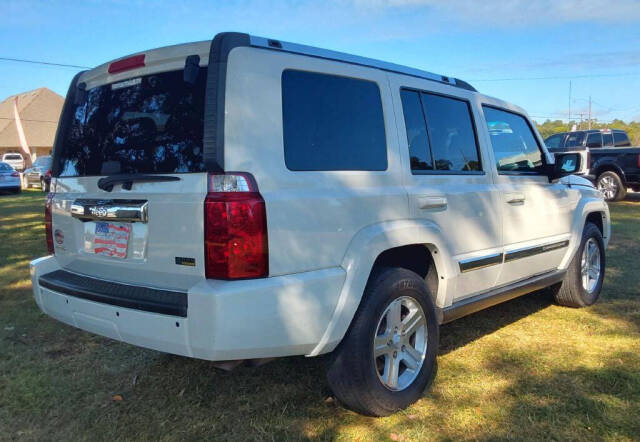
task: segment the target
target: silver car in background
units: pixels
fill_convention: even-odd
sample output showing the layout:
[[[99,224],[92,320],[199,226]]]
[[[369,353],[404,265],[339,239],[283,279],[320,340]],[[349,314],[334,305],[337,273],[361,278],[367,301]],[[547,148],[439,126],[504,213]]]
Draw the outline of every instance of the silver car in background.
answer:
[[[49,191],[49,187],[51,172],[51,156],[39,156],[34,162],[32,166],[24,171],[23,178],[23,185],[25,188],[34,187],[40,187],[43,191],[47,192]]]
[[[0,191],[11,191],[17,193],[21,191],[20,175],[12,166],[5,162],[0,162]]]

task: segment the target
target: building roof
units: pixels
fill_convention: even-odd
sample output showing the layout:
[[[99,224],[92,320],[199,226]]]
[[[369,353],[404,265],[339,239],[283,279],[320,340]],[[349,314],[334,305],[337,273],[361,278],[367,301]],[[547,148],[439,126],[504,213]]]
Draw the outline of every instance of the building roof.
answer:
[[[14,117],[14,99],[18,97],[18,111],[27,142],[30,147],[52,146],[54,139],[59,117],[64,103],[64,98],[47,88],[43,87],[37,89],[8,97],[0,103],[0,148],[7,147],[19,147],[20,143]]]

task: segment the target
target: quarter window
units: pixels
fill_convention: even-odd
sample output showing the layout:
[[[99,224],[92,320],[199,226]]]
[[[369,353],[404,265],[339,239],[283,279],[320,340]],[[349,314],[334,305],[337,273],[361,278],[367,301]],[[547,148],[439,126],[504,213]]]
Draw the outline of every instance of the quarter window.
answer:
[[[433,94],[403,89],[401,95],[412,171],[418,174],[422,171],[463,172],[476,172],[481,170],[478,147],[469,104],[464,100]]]
[[[364,80],[296,70],[284,70],[282,77],[283,133],[285,163],[288,169],[295,171],[358,170],[381,171],[387,169],[387,155],[385,131],[380,90],[375,82]]]
[[[631,144],[628,137],[626,133],[622,132],[614,132],[613,135],[616,148],[617,147],[624,147],[631,146]]]
[[[487,106],[483,106],[484,114],[488,127],[497,167],[499,172],[536,173],[541,173],[544,165],[543,156],[535,136],[529,124],[522,116]]]

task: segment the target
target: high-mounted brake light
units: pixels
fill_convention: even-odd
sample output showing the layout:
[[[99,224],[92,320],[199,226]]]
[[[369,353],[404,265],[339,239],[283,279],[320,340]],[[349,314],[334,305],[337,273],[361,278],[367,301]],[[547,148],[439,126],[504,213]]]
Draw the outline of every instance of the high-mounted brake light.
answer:
[[[109,65],[108,70],[108,74],[113,74],[145,66],[145,54],[140,54],[120,60],[114,62]]]
[[[46,198],[45,205],[45,228],[47,249],[49,254],[54,255],[54,247],[52,227],[52,201],[55,193],[48,193]]]
[[[209,189],[204,206],[205,240],[205,272],[208,279],[234,279],[268,277],[268,252],[266,210],[265,202],[258,190],[255,180],[251,174],[239,172],[229,172],[209,175]]]

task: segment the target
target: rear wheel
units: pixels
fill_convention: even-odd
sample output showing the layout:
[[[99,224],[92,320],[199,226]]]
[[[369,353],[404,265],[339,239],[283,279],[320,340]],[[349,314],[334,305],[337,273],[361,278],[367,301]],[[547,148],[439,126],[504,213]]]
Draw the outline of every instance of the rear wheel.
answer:
[[[424,279],[412,271],[399,268],[383,268],[371,278],[348,333],[334,353],[332,362],[327,375],[329,385],[338,399],[349,408],[360,413],[373,416],[384,416],[406,407],[418,400],[435,375],[439,333],[434,304]]]
[[[599,297],[605,273],[605,254],[604,243],[601,232],[594,223],[586,223],[580,246],[570,265],[562,282],[552,288],[556,301],[562,305],[572,307],[584,307],[594,304]]]
[[[620,177],[615,172],[607,171],[598,176],[597,182],[597,187],[604,196],[606,201],[618,201],[624,199],[626,195],[626,189]]]

